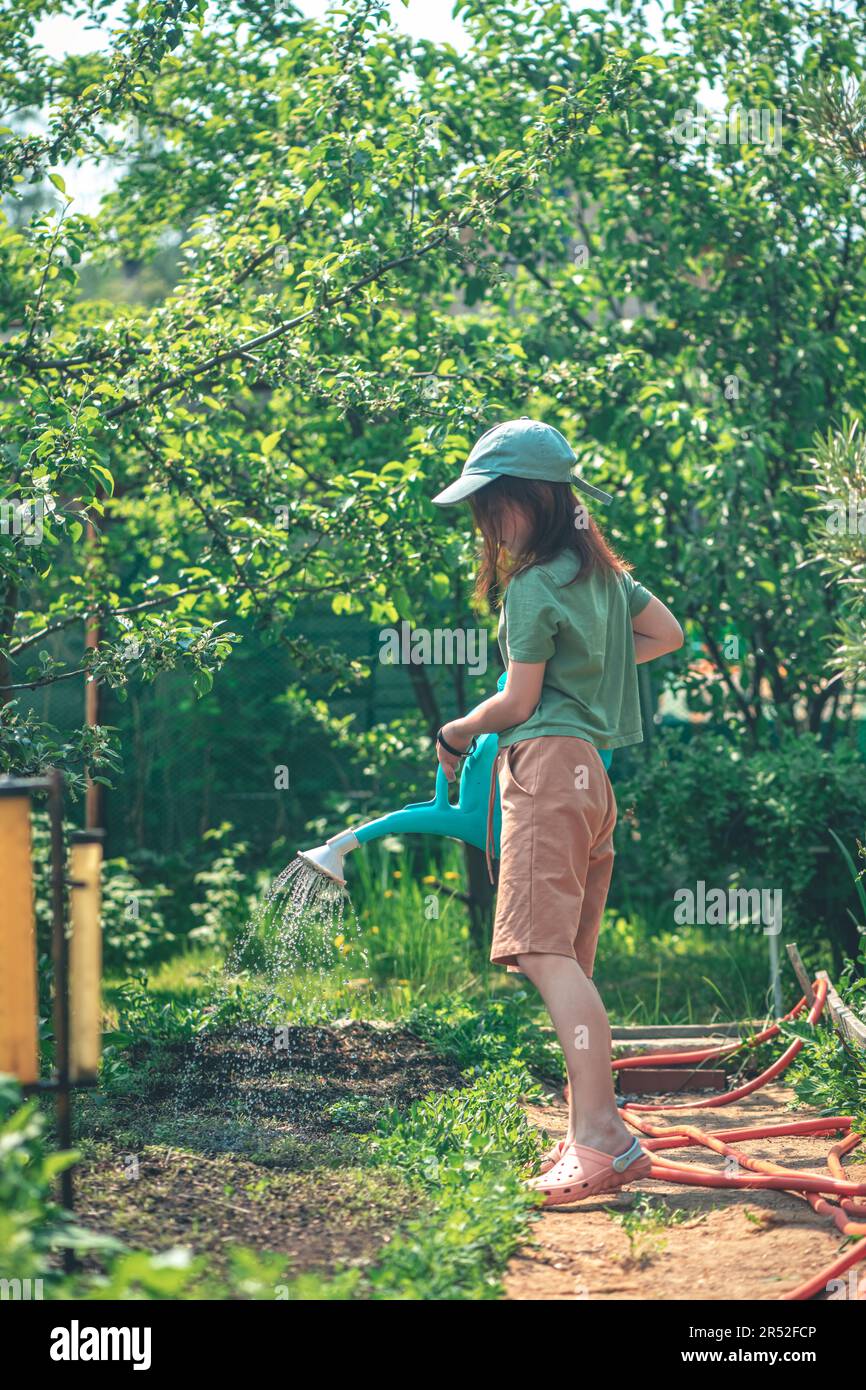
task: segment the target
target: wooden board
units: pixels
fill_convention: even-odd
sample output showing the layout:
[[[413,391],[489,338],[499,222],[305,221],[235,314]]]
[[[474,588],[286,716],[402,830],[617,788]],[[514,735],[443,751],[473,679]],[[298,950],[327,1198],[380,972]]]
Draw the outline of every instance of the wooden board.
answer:
[[[29,797],[0,795],[0,958],[0,1072],[14,1076],[23,1084],[34,1083],[39,1076],[36,945],[33,901]]]
[[[844,1040],[856,1048],[866,1052],[866,1024],[849,1008],[842,1001],[825,971],[820,971],[817,976],[828,981],[827,1006],[837,1031]]]

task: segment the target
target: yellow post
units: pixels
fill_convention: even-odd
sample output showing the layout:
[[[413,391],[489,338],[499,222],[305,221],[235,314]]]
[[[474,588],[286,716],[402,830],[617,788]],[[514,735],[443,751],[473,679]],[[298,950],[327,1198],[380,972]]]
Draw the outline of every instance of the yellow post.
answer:
[[[71,933],[69,945],[70,1027],[70,1080],[75,1081],[94,1080],[97,1074],[101,1049],[101,976],[102,954],[101,923],[101,875],[102,855],[101,832],[82,831],[72,835],[70,905]]]
[[[39,1077],[37,966],[31,852],[30,799],[27,790],[11,781],[0,785],[0,1073],[13,1074],[23,1085],[35,1082]]]

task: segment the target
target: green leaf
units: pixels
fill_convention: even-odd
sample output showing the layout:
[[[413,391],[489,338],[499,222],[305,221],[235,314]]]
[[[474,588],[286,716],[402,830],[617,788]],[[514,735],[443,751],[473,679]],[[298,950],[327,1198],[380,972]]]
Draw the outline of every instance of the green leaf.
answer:
[[[303,206],[308,209],[319,195],[325,186],[325,181],[319,178],[311,185],[306,190],[303,196]]]
[[[213,687],[214,680],[212,672],[207,669],[200,669],[195,672],[193,679],[193,686],[198,698],[201,698],[208,693]]]
[[[103,479],[110,495],[113,495],[114,489],[114,478],[111,472],[101,464],[93,463],[90,466],[91,472]]]

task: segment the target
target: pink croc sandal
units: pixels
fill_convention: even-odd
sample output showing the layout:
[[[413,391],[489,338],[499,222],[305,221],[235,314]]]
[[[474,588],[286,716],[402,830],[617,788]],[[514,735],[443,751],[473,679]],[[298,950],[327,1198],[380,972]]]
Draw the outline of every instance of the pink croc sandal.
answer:
[[[565,1140],[558,1140],[551,1147],[542,1157],[540,1161],[539,1175],[543,1175],[547,1173],[556,1166],[562,1157],[565,1149]]]
[[[619,1191],[626,1183],[651,1175],[651,1158],[641,1148],[639,1139],[635,1138],[627,1150],[618,1156],[609,1155],[591,1147],[573,1143],[564,1148],[559,1162],[545,1174],[530,1181],[530,1185],[545,1196],[544,1206],[567,1205],[599,1194]]]

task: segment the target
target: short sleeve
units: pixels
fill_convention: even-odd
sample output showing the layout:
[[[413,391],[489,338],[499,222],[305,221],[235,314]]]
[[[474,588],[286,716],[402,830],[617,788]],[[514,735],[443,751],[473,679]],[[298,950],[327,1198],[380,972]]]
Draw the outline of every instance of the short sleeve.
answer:
[[[630,616],[635,617],[646,607],[652,597],[651,592],[634,579],[630,572],[624,571],[622,575]]]
[[[507,655],[510,660],[530,663],[547,662],[555,653],[555,635],[559,626],[560,610],[552,595],[549,583],[537,568],[533,567],[516,576],[509,582],[505,594],[505,616]]]

